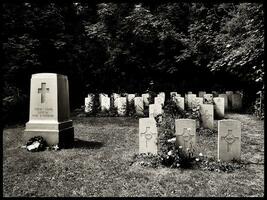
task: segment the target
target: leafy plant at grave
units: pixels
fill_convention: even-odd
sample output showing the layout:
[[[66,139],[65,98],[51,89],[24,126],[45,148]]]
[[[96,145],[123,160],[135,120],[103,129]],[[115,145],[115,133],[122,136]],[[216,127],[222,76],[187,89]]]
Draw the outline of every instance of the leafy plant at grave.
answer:
[[[240,161],[236,160],[232,160],[232,162],[228,162],[216,160],[213,158],[201,158],[200,160],[199,158],[198,167],[204,170],[219,172],[225,172],[230,173],[234,171],[245,167]]]
[[[200,121],[200,105],[196,105],[198,106],[193,106],[192,108],[187,110],[185,116],[187,117],[185,118],[194,119]]]
[[[164,112],[169,114],[170,115],[172,116],[170,117],[177,118],[185,118],[186,116],[186,112],[184,110],[177,106],[177,105],[174,101],[170,100],[168,100],[167,99],[166,104],[164,107]]]
[[[129,103],[127,100],[127,108],[126,115],[129,116],[134,116],[135,114],[135,109],[134,102]]]

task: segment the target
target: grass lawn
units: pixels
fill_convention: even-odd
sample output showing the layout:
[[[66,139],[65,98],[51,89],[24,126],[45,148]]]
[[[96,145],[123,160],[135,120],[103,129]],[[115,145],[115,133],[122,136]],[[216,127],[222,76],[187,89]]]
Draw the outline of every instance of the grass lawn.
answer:
[[[136,196],[175,196],[180,197],[201,196],[205,197],[216,196],[225,197],[229,196],[240,197],[264,196],[264,121],[258,120],[251,115],[237,114],[227,114],[227,118],[240,120],[242,124],[241,155],[241,160],[248,162],[245,167],[231,173],[206,171],[201,169],[172,169],[165,167],[154,168],[144,167],[136,162],[132,163],[134,154],[138,152],[138,119],[114,117],[84,118],[74,118],[75,144],[74,149],[64,149],[57,151],[48,151],[31,153],[21,147],[24,127],[18,126],[4,129],[3,138],[3,193],[4,197],[16,196],[36,196],[41,197],[45,196],[52,197],[67,196],[80,197],[84,196],[97,197],[108,196],[113,197]],[[200,151],[206,156],[217,156],[217,135],[206,136],[198,135],[197,140]]]

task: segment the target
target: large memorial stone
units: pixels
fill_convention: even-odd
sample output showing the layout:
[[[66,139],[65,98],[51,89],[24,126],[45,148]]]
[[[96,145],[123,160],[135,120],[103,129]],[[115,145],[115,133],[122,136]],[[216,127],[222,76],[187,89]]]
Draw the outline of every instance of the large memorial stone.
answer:
[[[125,116],[127,111],[127,101],[126,97],[119,97],[117,100],[117,111],[119,116]]]
[[[214,105],[214,114],[217,118],[222,119],[220,118],[224,118],[225,109],[224,102],[224,98],[222,97],[215,97],[214,99],[213,97]]]
[[[141,97],[135,97],[134,99],[134,103],[136,114],[139,116],[143,116],[144,114],[144,105],[143,98]]]
[[[195,147],[196,141],[196,121],[191,119],[176,119],[175,122],[175,128],[176,140],[176,144],[178,147],[182,145],[183,149],[189,148],[191,149]]]
[[[149,117],[153,117],[154,118],[159,115],[162,114],[163,114],[163,110],[161,105],[159,104],[150,104],[149,107]]]
[[[175,104],[176,102],[177,107],[178,107],[183,110],[185,109],[185,106],[184,97],[175,97],[174,100]]]
[[[234,93],[236,94],[232,94],[232,110],[235,111],[240,111],[242,108],[242,98],[240,93]]]
[[[230,161],[234,159],[236,160],[240,160],[241,152],[241,124],[239,121],[235,120],[219,120],[218,123],[218,159],[222,160],[223,161]]]
[[[202,127],[206,128],[213,129],[214,121],[214,106],[210,104],[202,104],[201,106],[200,104],[200,109],[201,123]]]
[[[41,73],[37,74],[33,74],[31,80],[30,107],[29,120],[26,124],[26,126],[23,138],[25,142],[31,138],[36,136],[40,136],[44,138],[49,146],[56,145],[60,147],[65,147],[72,146],[74,141],[74,129],[72,124],[72,120],[70,120],[69,95],[69,91],[68,80],[67,76],[51,73]]]
[[[204,91],[199,91],[198,96],[200,97],[204,97],[204,93],[205,94],[207,93]]]
[[[229,108],[228,107],[228,99],[226,94],[219,94],[219,98],[220,97],[224,98],[224,102],[225,110],[226,112]]]
[[[204,94],[203,96],[204,100],[204,104],[213,104],[213,94]]]
[[[144,93],[146,94],[142,94],[143,102],[144,102],[144,106],[149,106],[149,101],[150,97],[149,93]]]
[[[91,93],[87,95],[89,96],[85,98],[85,113],[92,113],[94,105],[94,101],[95,95]]]
[[[140,118],[139,121],[139,153],[146,153],[157,154],[158,150],[158,142],[157,144],[158,137],[158,133],[156,125],[156,122],[154,118]]]

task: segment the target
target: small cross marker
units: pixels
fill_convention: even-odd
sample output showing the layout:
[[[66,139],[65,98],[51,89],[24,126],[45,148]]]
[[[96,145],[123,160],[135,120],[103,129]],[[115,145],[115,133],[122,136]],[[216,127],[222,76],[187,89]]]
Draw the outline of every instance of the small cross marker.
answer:
[[[50,92],[49,91],[49,88],[46,88],[46,83],[41,83],[41,88],[38,88],[38,93],[41,93],[41,103],[44,103],[45,101],[46,93]]]

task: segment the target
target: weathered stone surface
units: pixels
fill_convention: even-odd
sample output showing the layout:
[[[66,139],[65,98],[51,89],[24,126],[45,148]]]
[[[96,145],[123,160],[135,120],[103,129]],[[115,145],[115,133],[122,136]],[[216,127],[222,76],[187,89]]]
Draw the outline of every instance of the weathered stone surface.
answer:
[[[26,126],[23,139],[26,143],[30,138],[37,136],[43,137],[50,146],[54,145],[58,145],[62,147],[71,146],[74,140],[74,130],[72,124],[72,120],[70,120],[69,95],[68,79],[67,76],[51,73],[40,73],[38,74],[33,74],[31,80],[30,105],[30,109],[29,120],[26,124]]]
[[[240,121],[234,120],[219,120],[218,123],[218,159],[222,160],[223,161],[230,161],[234,159],[236,160],[240,160],[241,154],[241,125]]]
[[[111,103],[110,101],[111,105],[112,106],[115,108],[118,108],[118,98],[122,97],[121,96],[121,95],[116,93],[112,93],[110,99]]]
[[[182,146],[183,149],[189,148],[192,149],[195,147],[196,141],[196,121],[191,119],[176,119],[175,121],[175,125],[176,143],[177,147]]]
[[[117,111],[119,116],[125,116],[127,111],[127,98],[125,97],[119,97],[117,100]]]
[[[192,104],[192,108],[196,108],[196,107],[201,105],[201,103],[202,105],[204,101],[203,97],[197,97],[193,99]]]
[[[134,102],[135,94],[128,94],[127,97],[127,101],[128,105],[134,105]]]
[[[188,94],[187,97],[187,101],[188,105],[187,105],[189,109],[192,109],[193,105],[193,100],[194,102],[196,98],[196,94]]]
[[[156,122],[154,118],[140,118],[139,121],[139,153],[146,153],[157,154],[158,152],[158,141],[157,143],[158,137],[158,133],[156,125]]]
[[[161,92],[156,96],[164,98],[163,99],[163,105],[165,102],[165,96],[166,98],[165,92]]]
[[[210,104],[204,104],[200,105],[200,107],[201,123],[202,127],[206,128],[213,129],[214,121],[214,106]]]
[[[214,113],[216,117],[220,119],[223,118],[224,118],[225,109],[224,102],[225,101],[223,97],[215,97],[214,99],[213,97],[214,105]]]
[[[154,100],[154,104],[159,104],[163,106],[164,104],[164,100],[162,96],[157,96],[159,97],[155,97]]]
[[[100,102],[101,111],[104,112],[108,112],[110,109],[111,102],[110,99],[107,94],[101,93],[99,98]]]
[[[136,114],[139,116],[143,116],[144,114],[144,105],[143,98],[141,97],[135,97],[134,99],[134,103]]]

